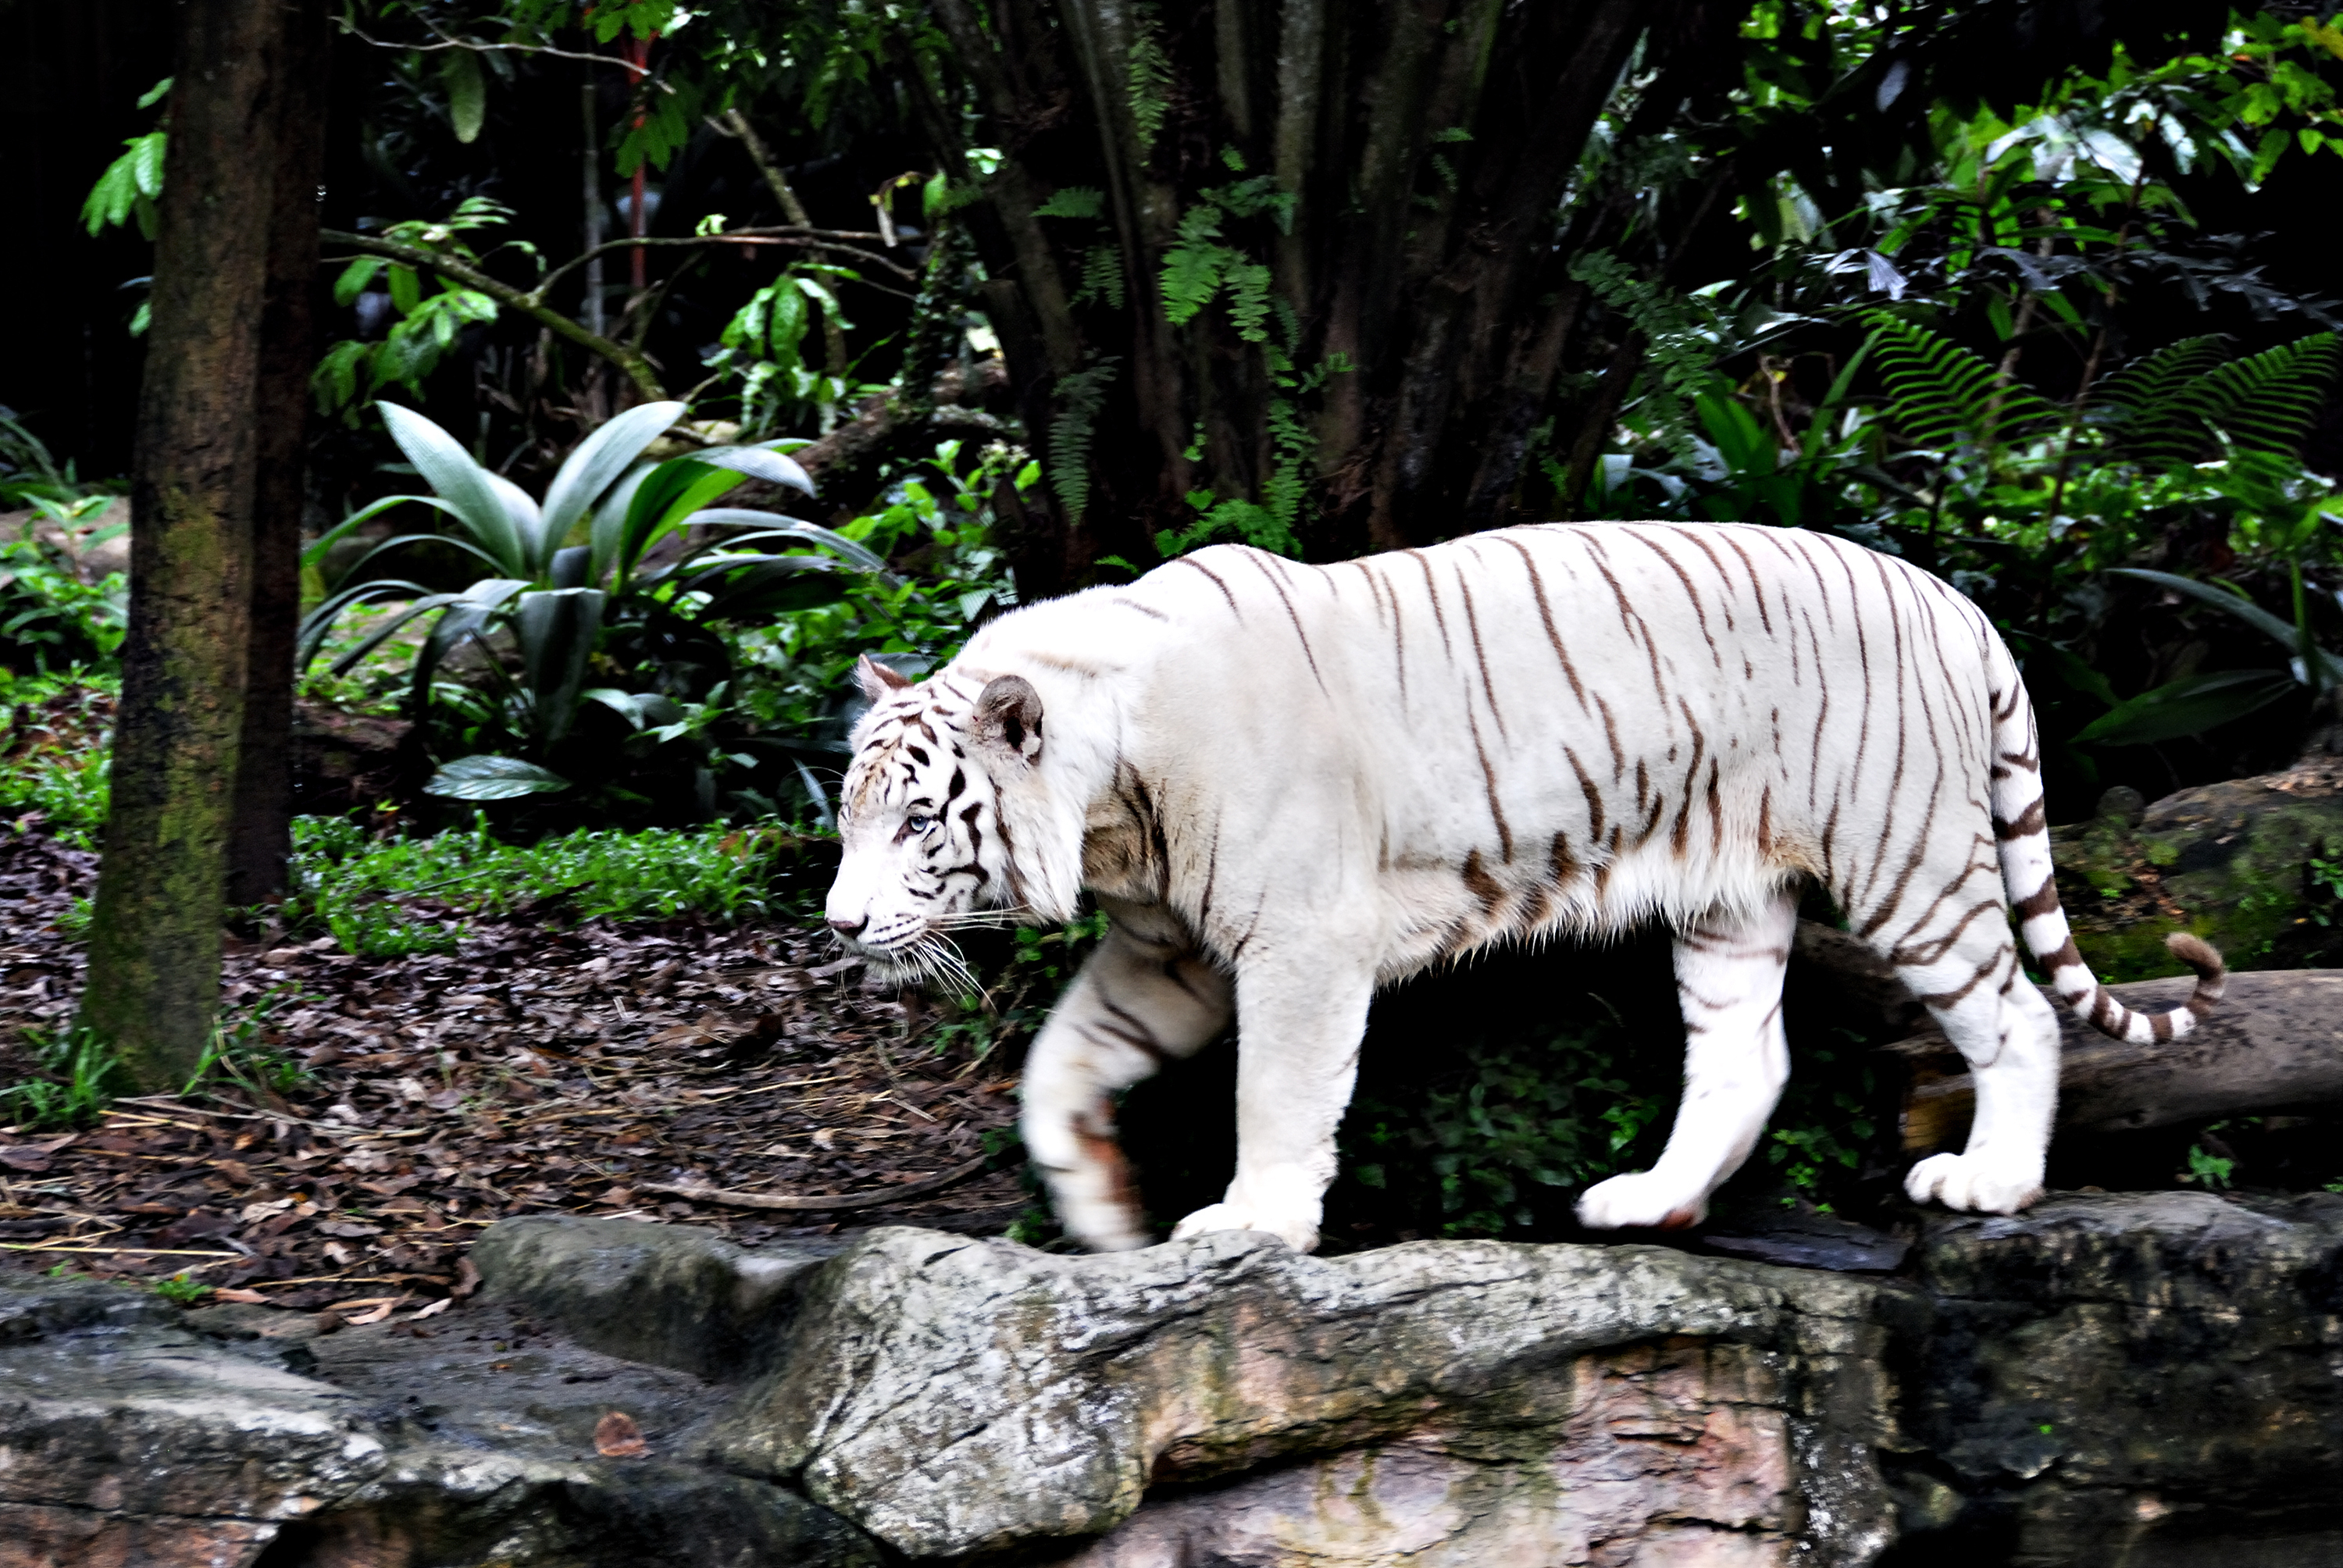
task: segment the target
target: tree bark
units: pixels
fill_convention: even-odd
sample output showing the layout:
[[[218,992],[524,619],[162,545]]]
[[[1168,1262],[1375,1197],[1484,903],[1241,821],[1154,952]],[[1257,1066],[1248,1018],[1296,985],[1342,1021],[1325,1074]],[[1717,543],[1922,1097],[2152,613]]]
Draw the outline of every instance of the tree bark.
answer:
[[[291,740],[296,678],[295,650],[300,610],[300,557],[313,350],[311,326],[318,282],[318,190],[325,157],[325,95],[332,35],[321,0],[299,0],[285,6],[280,59],[270,70],[277,87],[277,164],[263,308],[255,414],[256,466],[247,682],[238,759],[227,899],[232,908],[246,906],[282,895],[291,848],[292,778]]]
[[[131,1075],[147,1089],[176,1089],[198,1063],[216,1011],[223,900],[244,708],[254,586],[252,558],[260,347],[277,195],[278,62],[288,13],[280,0],[187,0],[178,10],[177,60],[156,248],[149,340],[133,472],[131,608],[114,752],[112,798],[91,930],[82,1023],[114,1043]]]
[[[1380,7],[1338,7],[1318,0],[1140,10],[1111,0],[929,0],[1002,159],[968,217],[989,276],[983,295],[1050,483],[1028,496],[1011,549],[1022,592],[1081,585],[1094,559],[1111,553],[1141,567],[1158,558],[1158,530],[1192,533],[1202,512],[1232,499],[1267,509],[1313,559],[1416,542],[1511,519],[1520,479],[1547,449],[1568,454],[1575,428],[1544,434],[1561,375],[1589,357],[1583,290],[1569,281],[1570,246],[1611,238],[1556,219],[1594,126],[1640,43],[1653,63],[1730,41],[1745,5],[1699,0],[1565,0],[1513,7],[1496,0],[1405,0]],[[1201,311],[1169,299],[1180,265],[1202,243],[1218,247],[1221,284]],[[946,168],[964,167],[962,148],[938,147]]]
[[[2343,1103],[2343,970],[2310,970],[2232,973],[2223,1000],[2189,1036],[2175,1041],[2136,1045],[2108,1040],[2060,1007],[2063,1049],[2057,1126],[2066,1131],[2108,1132],[2162,1126],[2204,1118]],[[1928,1032],[1882,1049],[1904,1058],[1911,1071],[1901,1116],[1904,1147],[1916,1151],[1961,1145],[1974,1110],[1974,1082],[1942,1034]],[[2129,1008],[2161,1010],[2182,1003],[2197,983],[2192,976],[2117,984],[2108,989]]]

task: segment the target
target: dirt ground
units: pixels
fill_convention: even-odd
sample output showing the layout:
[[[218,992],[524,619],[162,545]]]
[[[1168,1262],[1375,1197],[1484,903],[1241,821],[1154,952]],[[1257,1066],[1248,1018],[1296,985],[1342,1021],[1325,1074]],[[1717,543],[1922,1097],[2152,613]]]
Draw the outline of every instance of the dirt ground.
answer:
[[[555,907],[479,919],[456,954],[377,960],[340,954],[330,938],[298,945],[236,943],[226,959],[226,1007],[231,1019],[276,994],[253,1044],[299,1074],[280,1091],[256,1069],[193,1095],[122,1099],[94,1126],[70,1133],[0,1126],[0,1256],[10,1265],[156,1279],[181,1273],[237,1299],[357,1312],[421,1303],[468,1289],[464,1248],[488,1223],[526,1212],[630,1215],[703,1224],[746,1242],[887,1222],[999,1234],[1029,1205],[1008,1156],[990,1161],[987,1135],[1014,1121],[1014,1081],[993,1064],[915,1044],[905,1005],[836,960],[827,936],[784,926],[724,928],[700,921],[568,924]],[[0,1084],[31,1071],[25,1031],[66,1025],[80,986],[81,946],[59,924],[95,882],[96,857],[0,823]],[[836,1208],[769,1211],[655,1191],[663,1186],[840,1201]],[[888,1189],[946,1174],[953,1179],[898,1201]]]

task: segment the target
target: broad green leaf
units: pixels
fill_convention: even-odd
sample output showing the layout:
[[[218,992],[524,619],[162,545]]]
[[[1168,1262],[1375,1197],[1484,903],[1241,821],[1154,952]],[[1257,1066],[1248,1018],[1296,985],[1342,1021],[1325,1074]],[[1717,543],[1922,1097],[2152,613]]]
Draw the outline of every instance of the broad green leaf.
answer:
[[[809,497],[818,494],[813,480],[804,468],[792,458],[766,446],[714,447],[692,455],[692,460],[714,467],[730,469],[796,489]]]
[[[2107,746],[2131,746],[2195,735],[2246,716],[2299,689],[2292,675],[2279,670],[2225,671],[2183,678],[2128,699],[2077,733],[2076,740]]]
[[[365,599],[404,592],[421,597],[434,597],[431,590],[417,583],[397,579],[379,579],[341,590],[328,597],[304,618],[297,636],[296,668],[303,670],[314,659],[332,625],[343,610]]]
[[[514,514],[499,487],[518,495],[518,488],[484,469],[447,432],[420,414],[394,403],[377,405],[395,441],[433,491],[445,500],[478,544],[492,557],[508,578],[535,577],[523,538],[514,526]]]
[[[441,61],[442,80],[448,95],[450,119],[458,143],[468,145],[478,138],[485,120],[485,84],[478,57],[471,50],[459,48],[447,51]]]
[[[375,256],[360,256],[352,259],[337,279],[333,293],[336,305],[347,307],[353,305],[367,289],[386,264],[384,258]]]
[[[740,526],[757,528],[756,540],[777,538],[800,538],[828,548],[862,570],[888,576],[890,582],[895,580],[884,559],[865,546],[824,527],[782,515],[745,508],[719,508],[695,511],[680,520],[684,526]],[[734,536],[726,542],[734,548],[752,536]]]
[[[544,535],[558,547],[588,508],[687,410],[685,403],[670,401],[642,405],[616,416],[589,435],[566,459],[546,492],[542,511]]]
[[[2134,578],[2197,599],[2245,621],[2279,643],[2290,655],[2300,657],[2303,638],[2297,626],[2264,609],[2237,591],[2172,574],[2143,568],[2111,568],[2113,574]],[[2325,650],[2313,648],[2323,673],[2323,679],[2306,683],[2328,687],[2343,681],[2343,661]]]
[[[524,662],[526,684],[533,704],[535,738],[540,746],[552,746],[567,733],[574,719],[588,666],[600,628],[607,595],[595,588],[567,588],[525,593],[518,599],[516,621]]]
[[[458,759],[437,770],[424,786],[425,792],[449,799],[480,800],[513,799],[532,794],[561,792],[572,787],[571,781],[553,771],[518,759],[488,754]]]

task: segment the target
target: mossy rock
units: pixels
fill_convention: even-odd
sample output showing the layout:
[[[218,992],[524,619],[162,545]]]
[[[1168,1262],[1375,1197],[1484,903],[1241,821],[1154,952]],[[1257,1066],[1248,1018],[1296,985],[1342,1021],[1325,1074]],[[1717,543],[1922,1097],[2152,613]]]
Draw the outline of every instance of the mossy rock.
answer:
[[[2082,954],[2101,980],[2111,983],[2186,972],[2164,948],[2167,935],[2186,930],[2215,944],[2236,969],[2299,968],[2343,963],[2343,909],[2335,883],[2343,879],[2343,759],[2323,759],[2293,770],[2185,789],[2141,809],[2133,791],[2110,791],[2095,820],[2051,830],[2059,893]]]

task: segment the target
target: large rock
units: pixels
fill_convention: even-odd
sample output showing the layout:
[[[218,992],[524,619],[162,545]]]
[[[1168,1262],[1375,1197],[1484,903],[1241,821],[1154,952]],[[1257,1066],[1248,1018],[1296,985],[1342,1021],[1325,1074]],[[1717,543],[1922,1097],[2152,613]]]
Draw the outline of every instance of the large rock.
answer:
[[[677,1368],[704,1378],[739,1379],[766,1371],[809,1275],[844,1245],[831,1241],[784,1241],[751,1251],[734,1246],[711,1231],[618,1219],[523,1217],[494,1225],[473,1250],[473,1261],[505,1301],[524,1304],[566,1325],[578,1342],[607,1354]]]
[[[2264,1201],[2170,1193],[2058,1197],[2016,1219],[1925,1216],[1901,1273],[1855,1276],[1655,1248],[1426,1242],[1330,1260],[1229,1234],[1118,1256],[1071,1258],[911,1229],[868,1231],[830,1256],[733,1247],[705,1231],[552,1219],[500,1226],[477,1252],[496,1297],[422,1323],[316,1332],[313,1322],[247,1308],[185,1314],[116,1289],[41,1280],[0,1291],[0,1563],[205,1563],[291,1568],[943,1563],[1108,1568],[1475,1568],[1483,1564],[2040,1564],[2332,1568],[2343,1562],[2343,1195]],[[599,1456],[593,1432],[612,1410],[633,1416],[649,1452]],[[630,1348],[631,1361],[580,1348],[548,1328]]]
[[[2235,969],[2287,968],[2337,961],[2328,931],[2339,915],[2336,889],[2314,878],[2314,859],[2343,860],[2343,759],[2321,757],[2285,772],[2183,789],[2143,808],[2131,791],[2111,791],[2094,821],[2052,829],[2059,892],[2082,953],[2102,980],[2111,982],[2177,974],[2183,970],[2163,946],[2167,933],[2185,930],[2215,943]]]
[[[1314,1456],[1336,1456],[1323,1473],[1285,1471],[1247,1510],[1375,1493],[1363,1520],[1302,1514],[1296,1534],[1350,1540],[1346,1562],[1498,1561],[1541,1542],[1532,1560],[1582,1561],[1590,1542],[1731,1533],[1745,1561],[1863,1562],[1888,1539],[1892,1513],[1875,1462],[1883,1336],[1870,1318],[1871,1289],[1848,1280],[1650,1249],[1421,1242],[1332,1261],[1300,1256],[1272,1240],[1232,1232],[1106,1258],[1057,1258],[1014,1245],[887,1229],[874,1232],[817,1277],[779,1369],[746,1393],[717,1433],[717,1452],[729,1466],[789,1480],[910,1556],[946,1557],[1111,1530],[1134,1515],[1152,1485],[1192,1483]],[[1154,1547],[1110,1540],[1097,1562],[1139,1562]],[[1140,1536],[1195,1538],[1190,1522],[1149,1521]],[[1825,1514],[1801,1507],[1806,1494],[1834,1498]]]
[[[316,1321],[256,1307],[181,1314],[155,1297],[97,1282],[6,1276],[0,1285],[0,1567],[244,1568],[263,1559],[273,1568],[640,1568],[645,1563],[738,1568],[758,1563],[869,1568],[882,1555],[861,1531],[784,1488],[698,1463],[699,1437],[727,1395],[693,1378],[547,1341],[508,1308],[475,1309],[434,1319],[420,1340],[404,1324],[317,1332]],[[612,1458],[597,1453],[595,1429],[610,1411],[628,1413],[649,1441],[645,1455]]]

